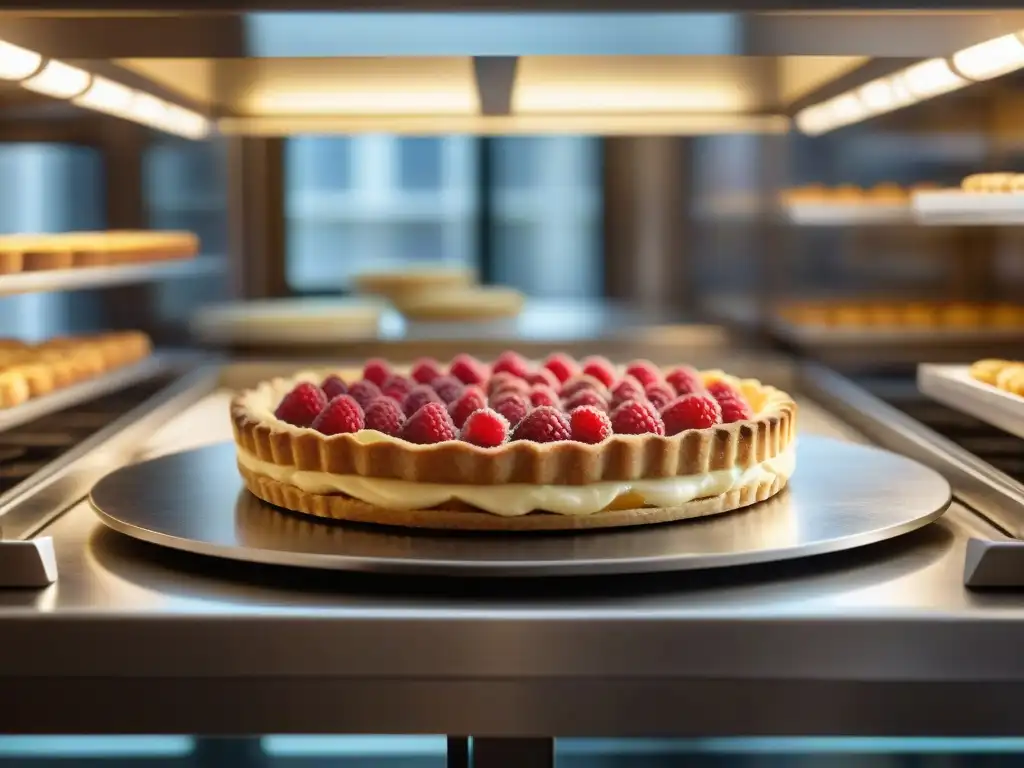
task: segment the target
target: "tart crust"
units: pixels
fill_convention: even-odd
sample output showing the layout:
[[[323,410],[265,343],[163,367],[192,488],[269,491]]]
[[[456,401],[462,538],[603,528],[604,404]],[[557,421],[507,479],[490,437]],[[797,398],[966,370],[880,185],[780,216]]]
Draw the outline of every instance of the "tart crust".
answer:
[[[773,458],[787,448],[795,436],[797,405],[787,393],[753,380],[738,380],[719,371],[704,372],[705,379],[726,379],[740,387],[755,411],[754,419],[698,430],[689,430],[670,437],[651,435],[615,435],[596,446],[569,441],[543,444],[519,441],[488,449],[457,441],[420,446],[388,437],[368,443],[353,434],[341,434],[328,437],[313,430],[294,427],[272,416],[278,402],[299,381],[320,381],[322,373],[307,372],[290,379],[277,379],[236,395],[231,404],[231,416],[236,444],[259,460],[300,470],[396,479],[414,482],[487,485],[512,483],[566,485],[582,485],[605,481],[629,481],[701,474],[735,468],[747,468]]]
[[[563,515],[537,512],[515,517],[506,517],[469,509],[439,507],[412,511],[390,510],[342,496],[309,493],[289,484],[282,483],[239,466],[239,470],[249,491],[262,500],[278,507],[322,518],[343,521],[411,528],[474,531],[567,531],[627,527],[670,522],[709,516],[736,510],[771,498],[785,487],[787,479],[779,475],[773,482],[762,482],[733,489],[717,496],[702,498],[674,507],[650,507],[610,510],[588,515]]]

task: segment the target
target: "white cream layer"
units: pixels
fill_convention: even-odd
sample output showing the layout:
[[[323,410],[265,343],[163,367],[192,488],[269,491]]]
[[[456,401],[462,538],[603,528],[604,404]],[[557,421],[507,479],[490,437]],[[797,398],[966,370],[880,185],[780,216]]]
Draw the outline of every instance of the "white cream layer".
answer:
[[[784,452],[748,469],[735,468],[688,476],[624,482],[602,482],[581,486],[516,484],[488,485],[438,484],[300,470],[263,461],[239,447],[238,462],[250,471],[314,494],[343,494],[372,505],[388,509],[407,511],[431,508],[455,500],[502,517],[520,516],[536,511],[567,515],[591,515],[612,506],[617,499],[628,500],[628,509],[642,506],[665,507],[677,506],[701,498],[716,496],[738,488],[774,481],[778,476],[788,480],[795,470],[795,446],[791,444]]]

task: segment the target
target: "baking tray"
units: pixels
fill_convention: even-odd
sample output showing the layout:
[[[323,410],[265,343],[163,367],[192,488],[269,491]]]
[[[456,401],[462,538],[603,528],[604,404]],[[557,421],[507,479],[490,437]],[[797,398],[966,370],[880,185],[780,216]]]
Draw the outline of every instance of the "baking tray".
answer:
[[[923,364],[918,367],[917,381],[920,391],[929,397],[955,410],[963,412],[1000,429],[1024,439],[1024,398],[978,381],[971,377],[967,366]],[[1024,444],[1020,450],[1024,454]]]
[[[537,577],[618,574],[707,569],[788,560],[856,548],[907,533],[939,518],[952,500],[950,485],[940,474],[912,460],[880,449],[809,435],[799,440],[797,471],[786,489],[767,501],[734,512],[691,521],[599,532],[475,535],[327,522],[282,511],[256,499],[246,490],[238,473],[234,443],[224,443],[160,457],[114,471],[95,485],[89,500],[102,521],[114,530],[149,543],[198,554],[232,560],[318,569],[442,576]]]
[[[1024,193],[967,193],[956,189],[921,192],[915,193],[912,198],[913,217],[919,224],[926,225],[984,226],[1024,224]]]
[[[51,394],[31,399],[20,405],[0,410],[0,431],[4,431],[36,420],[40,418],[128,387],[161,374],[168,370],[169,362],[164,356],[156,354],[136,364],[118,369],[86,381],[59,390]]]
[[[826,361],[836,362],[919,363],[923,358],[939,362],[961,362],[987,357],[1001,357],[1019,348],[1024,341],[1024,328],[950,328],[946,327],[922,328],[880,326],[866,327],[838,327],[815,325],[798,325],[775,315],[770,321],[769,330],[774,338],[804,352]]]
[[[223,259],[207,256],[195,259],[186,259],[139,264],[112,266],[85,266],[68,269],[29,271],[10,274],[0,274],[0,295],[69,291],[141,283],[173,278],[187,278],[221,273],[224,268]]]
[[[855,226],[900,224],[914,221],[909,203],[800,203],[786,204],[783,208],[784,217],[792,223],[801,226]]]

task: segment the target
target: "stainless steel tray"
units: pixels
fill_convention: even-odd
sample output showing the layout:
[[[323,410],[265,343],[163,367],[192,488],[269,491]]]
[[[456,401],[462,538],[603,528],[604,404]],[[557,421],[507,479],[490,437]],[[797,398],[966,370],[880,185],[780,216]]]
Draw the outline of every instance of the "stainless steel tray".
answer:
[[[967,366],[923,364],[918,367],[918,385],[921,392],[948,407],[968,414],[991,425],[1024,439],[1024,398],[977,381],[969,375]],[[1024,444],[1020,449],[1024,453]]]
[[[193,553],[249,562],[335,570],[444,576],[561,576],[694,570],[787,560],[859,547],[912,531],[937,519],[951,502],[951,487],[938,473],[911,460],[882,450],[824,438],[806,437],[798,445],[798,471],[787,489],[773,499],[736,512],[694,521],[606,532],[551,535],[446,535],[350,524],[330,524],[280,511],[258,500],[246,491],[238,475],[233,444],[222,444],[170,455],[121,469],[102,479],[91,492],[91,503],[103,522],[115,530],[144,541]]]
[[[776,316],[771,318],[769,327],[773,336],[791,346],[814,355],[825,362],[911,362],[916,363],[923,359],[931,359],[940,362],[962,362],[969,359],[1007,354],[1009,350],[1018,348],[1024,340],[1024,328],[965,329],[945,328],[870,327],[844,328],[795,324]]]
[[[166,358],[157,354],[137,364],[115,370],[87,381],[82,382],[41,397],[35,398],[15,407],[0,410],[0,432],[35,420],[53,413],[125,388],[142,381],[158,376],[167,370],[168,364]]]

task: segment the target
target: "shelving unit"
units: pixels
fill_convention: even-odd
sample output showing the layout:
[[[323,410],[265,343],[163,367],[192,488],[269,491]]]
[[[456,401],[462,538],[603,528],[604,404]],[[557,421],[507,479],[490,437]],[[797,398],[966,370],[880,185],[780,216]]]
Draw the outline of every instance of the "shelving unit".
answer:
[[[28,401],[22,405],[0,410],[0,431],[14,428],[51,414],[117,391],[159,375],[168,369],[169,361],[165,356],[155,355],[137,364],[115,370],[103,375]]]
[[[1000,429],[1024,439],[1024,398],[978,381],[970,377],[968,366],[948,366],[925,364],[918,367],[918,387],[922,393],[950,408],[963,412]]]
[[[190,260],[161,262],[135,265],[92,267],[85,267],[63,270],[34,271],[0,275],[0,296],[5,295],[81,290],[142,283],[168,279],[201,277],[221,273],[224,268],[223,260],[210,256]]]
[[[783,214],[787,221],[798,226],[828,227],[886,225],[909,223],[913,221],[910,204],[901,203],[825,203],[802,202],[786,204],[783,208]]]
[[[1024,193],[996,193],[988,194],[968,193],[955,189],[914,193],[911,206],[914,220],[923,226],[991,226],[1024,225]]]

